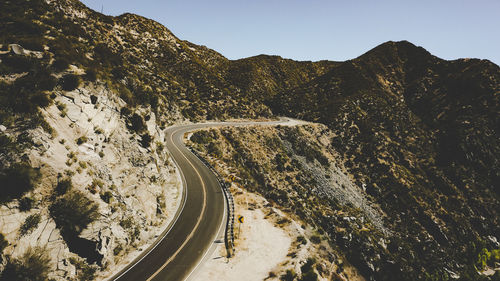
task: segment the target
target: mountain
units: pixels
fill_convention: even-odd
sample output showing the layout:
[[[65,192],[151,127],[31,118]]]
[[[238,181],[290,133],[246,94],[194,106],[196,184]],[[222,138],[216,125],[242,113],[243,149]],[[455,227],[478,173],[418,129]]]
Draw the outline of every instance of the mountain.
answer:
[[[336,161],[352,179],[352,188],[384,215],[365,214],[376,225],[384,225],[380,230],[345,240],[330,216],[317,214],[317,226],[328,238],[368,280],[432,280],[458,277],[466,281],[491,278],[478,273],[497,267],[500,235],[499,211],[500,149],[500,68],[489,61],[476,59],[443,60],[408,42],[387,42],[354,59],[343,62],[302,62],[266,55],[231,61],[209,48],[181,40],[160,23],[132,14],[124,14],[117,17],[106,16],[89,9],[77,0],[5,0],[0,5],[0,164],[0,176],[5,184],[0,197],[2,215],[12,216],[12,226],[0,226],[0,231],[10,245],[5,246],[4,260],[14,260],[34,238],[29,235],[18,235],[26,221],[38,230],[34,208],[42,209],[40,218],[59,230],[64,255],[56,260],[66,274],[82,275],[89,271],[76,258],[86,256],[87,260],[106,263],[127,252],[139,240],[152,236],[144,226],[168,222],[167,208],[175,208],[175,200],[166,202],[160,190],[176,177],[153,178],[153,167],[174,174],[174,165],[162,149],[163,129],[170,124],[191,121],[288,116],[322,124],[316,132],[323,142],[313,144],[297,132],[280,129],[272,134],[287,144],[318,148],[325,156],[315,150],[288,150],[294,155],[313,153],[320,161]],[[88,214],[83,225],[67,225],[58,208],[76,199],[72,192],[66,195],[65,181],[78,195],[97,203],[101,213],[115,213],[118,232],[104,233],[104,226],[110,222],[95,214],[95,207],[81,212]],[[252,168],[247,176],[255,179],[256,191],[276,199],[256,178],[286,173]],[[99,251],[84,254],[71,244],[83,236],[102,246]],[[141,193],[128,186],[122,171],[128,170],[137,186],[146,185],[157,186],[153,191]],[[133,216],[141,218],[130,233],[125,230]],[[329,201],[323,208],[345,208]],[[255,165],[255,161],[243,161],[244,165]],[[312,185],[301,179],[295,184]],[[279,206],[287,203],[273,200]]]
[[[371,201],[380,205],[387,215],[385,222],[394,232],[395,242],[389,255],[400,270],[389,269],[400,280],[422,279],[427,274],[439,273],[441,279],[447,270],[474,272],[472,264],[484,248],[498,248],[497,238],[499,231],[499,190],[498,186],[500,145],[499,130],[499,115],[500,72],[498,66],[486,60],[468,59],[445,61],[433,56],[423,49],[408,42],[388,42],[353,60],[346,62],[308,83],[289,92],[277,95],[273,100],[274,112],[327,124],[333,132],[332,148],[340,153],[359,186],[364,186]],[[380,278],[382,273],[377,273],[367,267],[366,274]],[[434,270],[423,264],[432,261]],[[473,274],[466,278],[476,279]]]

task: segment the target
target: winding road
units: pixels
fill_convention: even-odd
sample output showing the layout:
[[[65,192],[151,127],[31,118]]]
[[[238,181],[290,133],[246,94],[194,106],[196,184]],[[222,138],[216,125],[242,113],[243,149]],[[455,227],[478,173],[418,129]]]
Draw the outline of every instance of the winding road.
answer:
[[[174,160],[182,176],[183,182],[183,193],[181,205],[171,224],[151,247],[129,265],[109,280],[125,281],[152,280],[158,281],[177,280],[185,280],[202,260],[204,255],[215,242],[217,236],[223,233],[225,210],[225,204],[223,192],[215,176],[183,143],[183,135],[190,131],[208,127],[262,125],[276,125],[285,124],[291,120],[283,118],[278,121],[256,122],[228,122],[181,125],[166,128],[166,146],[171,156]]]

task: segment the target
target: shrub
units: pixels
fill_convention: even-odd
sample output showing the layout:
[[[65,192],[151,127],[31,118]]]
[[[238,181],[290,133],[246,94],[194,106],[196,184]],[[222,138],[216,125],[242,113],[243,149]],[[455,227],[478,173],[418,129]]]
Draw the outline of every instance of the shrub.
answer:
[[[61,78],[62,82],[61,80],[62,89],[66,91],[71,91],[75,89],[80,85],[81,81],[81,80],[80,76],[72,74],[66,74]]]
[[[305,273],[313,270],[313,266],[315,265],[316,261],[314,258],[308,258],[306,262],[306,263],[301,266],[301,271],[303,274]]]
[[[94,50],[95,56],[98,60],[110,65],[120,65],[122,64],[122,60],[120,56],[112,51],[105,43],[100,43],[95,46]]]
[[[222,152],[220,148],[213,142],[211,142],[208,144],[207,151],[208,153],[215,157],[220,158],[222,157]]]
[[[148,148],[150,145],[152,138],[148,133],[146,133],[141,136],[141,140],[140,142],[141,144],[144,148]]]
[[[7,264],[0,278],[0,280],[10,281],[14,280],[19,281],[43,281],[48,280],[48,275],[51,268],[50,259],[45,248],[37,247],[33,248],[28,248],[26,252],[20,257],[16,259],[11,259]]]
[[[8,168],[0,172],[0,182],[2,183],[0,197],[0,202],[4,202],[21,197],[25,193],[33,189],[39,180],[41,176],[39,169],[32,168],[29,164],[25,163],[15,163]]]
[[[80,137],[76,140],[76,144],[79,145],[80,145],[88,141],[88,138],[86,136],[82,136]]]
[[[122,228],[127,229],[131,229],[134,224],[134,220],[130,217],[128,217],[120,221],[120,223],[119,223]]]
[[[71,257],[70,259],[70,263],[74,265],[76,269],[77,273],[77,280],[94,280],[95,278],[96,266],[94,265],[89,265],[85,259],[79,259]]]
[[[31,73],[18,79],[12,84],[0,83],[0,104],[5,108],[11,108],[14,112],[21,113],[37,113],[37,107],[45,107],[51,104],[50,96],[45,92],[45,89],[50,89],[51,85],[51,81],[45,81],[45,78],[41,75]]]
[[[30,102],[33,106],[37,106],[41,108],[44,108],[50,105],[51,104],[51,100],[49,95],[47,93],[41,92],[37,92],[33,93],[29,100]]]
[[[109,191],[107,191],[101,194],[100,195],[101,199],[105,202],[109,204],[111,201],[111,200],[113,197],[112,193]]]
[[[104,130],[98,127],[97,126],[94,130],[94,133],[97,134],[103,134],[104,132]]]
[[[202,130],[203,131],[198,131],[193,134],[190,139],[192,141],[196,143],[203,144],[211,142],[213,140],[212,137],[208,131]]]
[[[161,142],[156,142],[156,147],[158,152],[162,152],[164,149],[164,144]]]
[[[120,96],[127,104],[132,105],[136,104],[136,102],[132,93],[126,86],[120,83],[118,85],[118,91]]]
[[[120,114],[123,116],[128,116],[133,112],[127,107],[122,107],[120,110]]]
[[[285,281],[292,281],[296,279],[297,275],[294,270],[286,270],[285,274],[284,274],[280,276],[280,280]]]
[[[34,203],[34,199],[30,197],[24,197],[19,200],[19,210],[24,212],[32,209]]]
[[[57,185],[55,190],[58,195],[63,195],[67,193],[72,188],[72,184],[71,179],[67,178],[59,181]]]
[[[309,271],[301,275],[300,281],[317,281],[318,279],[318,275],[313,271]]]
[[[27,217],[24,222],[21,226],[20,231],[21,235],[29,234],[32,231],[37,227],[40,222],[41,218],[40,214],[32,214]]]
[[[318,244],[321,243],[321,237],[317,235],[313,235],[310,239],[312,243],[313,242],[314,244]]]
[[[98,209],[98,205],[87,197],[81,192],[77,190],[72,190],[63,196],[57,199],[49,208],[50,213],[56,223],[57,227],[65,234],[70,234],[77,235],[92,222],[99,217]]]
[[[128,127],[132,130],[136,132],[140,132],[144,130],[146,127],[146,125],[143,119],[139,114],[135,113],[129,118],[129,121],[130,123]]]

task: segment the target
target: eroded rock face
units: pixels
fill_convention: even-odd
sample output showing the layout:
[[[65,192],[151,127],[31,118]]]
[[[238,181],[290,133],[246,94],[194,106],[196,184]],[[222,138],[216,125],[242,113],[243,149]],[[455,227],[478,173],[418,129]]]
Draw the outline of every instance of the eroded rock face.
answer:
[[[53,261],[54,270],[51,276],[55,278],[63,278],[75,276],[80,273],[75,268],[75,259],[86,258],[88,264],[97,264],[99,268],[98,274],[104,277],[137,254],[138,250],[147,247],[172,217],[179,203],[181,192],[178,174],[166,152],[157,150],[156,142],[146,149],[139,143],[140,137],[129,131],[120,113],[120,108],[126,104],[101,85],[88,85],[71,92],[59,93],[52,104],[42,112],[56,133],[49,135],[39,128],[29,132],[35,146],[25,152],[32,166],[41,168],[42,177],[39,186],[24,196],[34,198],[34,208],[26,212],[19,211],[19,199],[0,208],[1,215],[0,228],[10,243],[5,252],[13,257],[21,255],[28,246],[46,246]],[[65,178],[71,179],[73,189],[79,190],[94,202],[99,205],[99,217],[77,236],[62,236],[48,211],[49,206],[57,195],[55,190],[58,182]],[[157,127],[155,114],[147,108],[138,110],[139,114],[148,114],[151,120],[144,129],[159,143],[164,137],[162,130]],[[19,230],[29,214],[41,214],[40,223],[27,235],[20,235]],[[91,100],[91,95],[97,95],[100,99],[93,104]]]

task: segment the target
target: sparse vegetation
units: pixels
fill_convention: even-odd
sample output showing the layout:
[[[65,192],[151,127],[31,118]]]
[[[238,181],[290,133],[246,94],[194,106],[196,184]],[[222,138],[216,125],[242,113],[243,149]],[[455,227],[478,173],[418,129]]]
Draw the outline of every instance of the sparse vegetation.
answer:
[[[63,195],[65,194],[72,189],[72,182],[70,178],[67,178],[59,180],[55,189],[56,193],[59,195]]]
[[[87,142],[88,140],[89,139],[85,136],[83,136],[79,137],[76,141],[76,144],[79,145],[80,145]]]
[[[141,146],[143,146],[145,148],[149,148],[150,144],[151,144],[152,138],[148,133],[146,133],[141,136],[141,141],[140,139]]]
[[[96,203],[89,199],[81,192],[77,190],[71,190],[64,195],[56,199],[49,209],[52,217],[56,223],[57,227],[64,233],[73,234],[78,234],[92,222],[99,217],[98,206]]]
[[[83,259],[82,259],[71,257],[70,259],[71,265],[72,263],[75,267],[77,272],[77,280],[82,281],[90,281],[95,279],[95,275],[97,270],[97,266],[95,265],[90,265]]]
[[[8,164],[27,158],[24,149],[37,144],[25,133],[39,126],[53,137],[54,130],[45,120],[41,110],[51,105],[54,99],[62,99],[57,83],[68,92],[79,87],[82,78],[92,82],[98,80],[127,103],[120,112],[128,127],[145,147],[150,147],[145,124],[151,109],[163,124],[168,124],[178,112],[190,120],[267,117],[273,114],[295,117],[324,124],[329,127],[312,133],[312,128],[279,128],[277,133],[249,144],[250,137],[260,134],[256,131],[241,139],[242,130],[228,130],[221,134],[210,131],[193,135],[192,142],[201,150],[230,164],[238,174],[238,183],[265,196],[271,202],[293,212],[317,230],[317,237],[310,240],[317,245],[331,243],[338,247],[368,280],[447,280],[453,271],[464,280],[497,279],[479,275],[476,270],[486,268],[496,254],[493,243],[482,241],[499,232],[498,184],[499,180],[498,95],[499,67],[490,61],[476,59],[444,61],[407,42],[388,42],[355,59],[344,62],[299,62],[266,55],[231,61],[208,49],[166,37],[169,31],[155,22],[135,16],[108,17],[87,10],[76,1],[67,1],[65,10],[83,9],[88,17],[82,18],[67,15],[44,0],[11,1],[0,10],[2,29],[0,40],[4,51],[11,42],[42,52],[41,56],[5,54],[0,55],[0,107],[0,123],[16,133],[0,134],[0,203],[26,196],[19,201],[19,209],[30,209],[27,193],[34,189],[40,178],[39,171],[28,164]],[[367,204],[357,207],[331,195],[340,190],[359,190]],[[329,174],[336,167],[352,179],[351,185],[340,180],[333,190],[324,189],[336,178]],[[375,205],[383,214],[383,231],[371,221],[373,217],[363,207]],[[147,40],[137,40],[127,31],[130,23],[136,31],[152,36]],[[84,77],[68,73],[70,64],[87,71]],[[118,25],[119,36],[109,36],[108,31]],[[66,116],[65,104],[57,103],[61,116]],[[91,102],[100,108],[102,100],[91,96]],[[257,147],[263,144],[269,148],[260,156]],[[60,200],[73,191],[53,194]],[[308,271],[301,278],[314,278],[316,272]],[[68,167],[78,162],[75,156],[68,159]],[[75,174],[73,168],[64,172],[70,177]],[[98,156],[105,157],[102,149]]]
[[[129,118],[129,123],[128,128],[137,133],[141,132],[146,129],[146,125],[143,119],[139,114],[135,113]]]
[[[29,215],[21,226],[20,231],[21,235],[25,235],[30,233],[37,227],[41,220],[41,218],[40,214],[31,214],[33,215]]]
[[[0,280],[5,281],[44,281],[48,280],[48,275],[51,269],[51,261],[45,248],[37,247],[33,248],[28,248],[26,252],[18,258],[14,259],[10,257],[5,268],[0,277]]]
[[[97,126],[94,130],[95,133],[98,134],[103,134],[104,133],[103,129],[102,129],[98,127]]]
[[[28,211],[32,209],[35,202],[35,201],[32,197],[26,196],[24,197],[22,197],[19,201],[19,210],[23,212]]]
[[[109,191],[106,191],[100,194],[100,198],[105,202],[109,204],[113,198],[113,194]]]
[[[284,274],[280,276],[280,280],[285,281],[292,281],[296,280],[297,276],[297,275],[293,269],[290,269],[286,270],[285,274]]]
[[[29,164],[25,163],[15,163],[11,165],[11,166],[0,171],[0,182],[2,182],[2,192],[0,196],[0,202],[5,202],[13,199],[20,198],[24,194],[29,191],[34,189],[39,180],[41,176],[39,169],[32,168]]]

